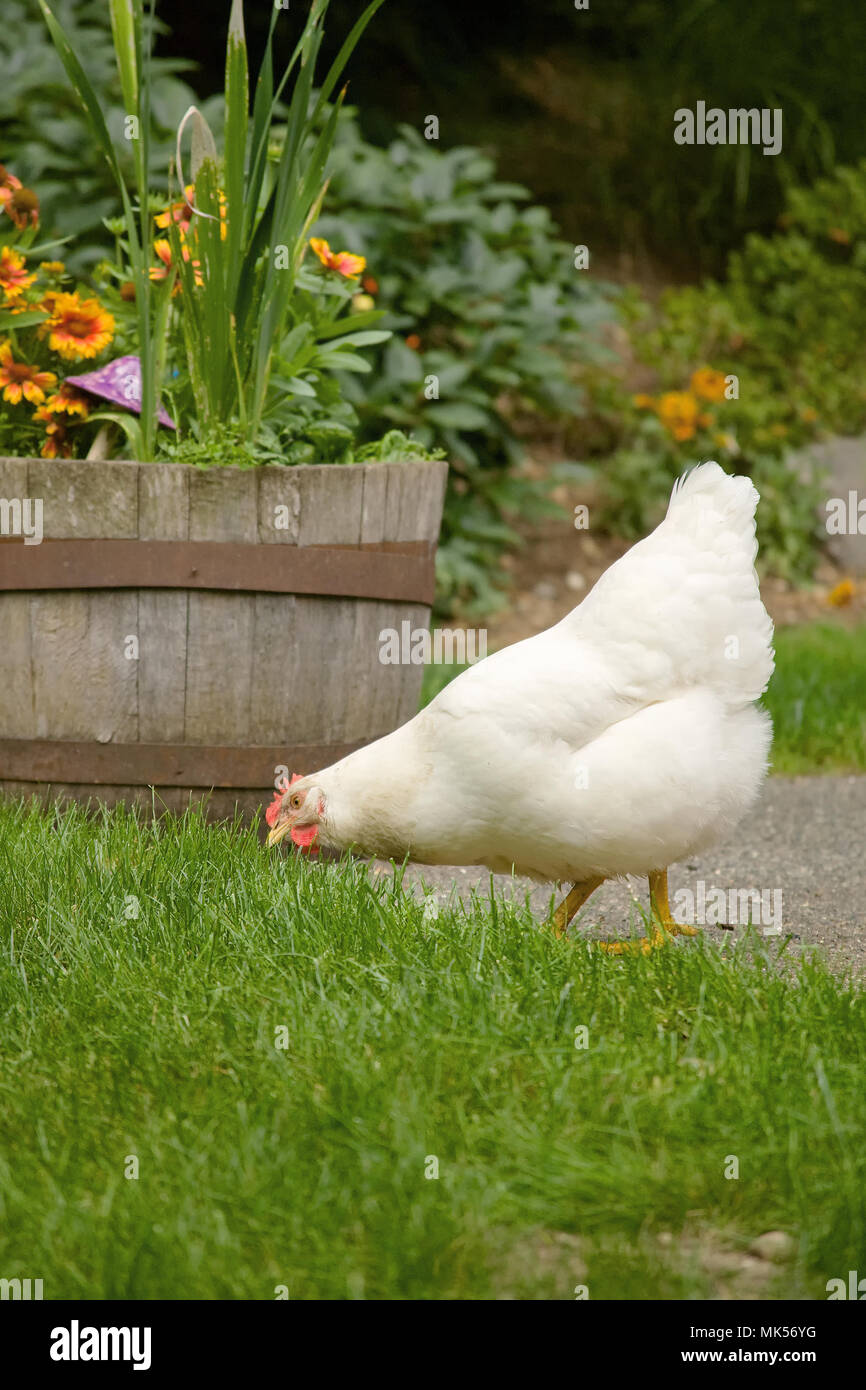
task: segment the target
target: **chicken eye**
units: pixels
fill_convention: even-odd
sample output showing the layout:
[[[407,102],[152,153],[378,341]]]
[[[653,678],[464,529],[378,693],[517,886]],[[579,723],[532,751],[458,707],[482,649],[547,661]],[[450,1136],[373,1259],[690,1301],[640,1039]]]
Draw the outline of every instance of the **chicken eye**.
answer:
[[[290,805],[292,809],[299,809],[301,805],[302,800],[300,794],[294,794],[290,799]]]

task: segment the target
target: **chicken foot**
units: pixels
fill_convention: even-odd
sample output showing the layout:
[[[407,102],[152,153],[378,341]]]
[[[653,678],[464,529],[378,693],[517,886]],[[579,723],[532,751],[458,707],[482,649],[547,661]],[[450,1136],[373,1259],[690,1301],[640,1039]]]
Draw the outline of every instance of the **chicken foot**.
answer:
[[[622,954],[632,952],[647,954],[653,949],[664,945],[674,935],[698,936],[698,929],[690,925],[676,922],[672,917],[669,904],[668,893],[667,870],[649,873],[650,906],[653,925],[652,936],[637,940],[606,942],[599,942],[601,949],[611,954]]]

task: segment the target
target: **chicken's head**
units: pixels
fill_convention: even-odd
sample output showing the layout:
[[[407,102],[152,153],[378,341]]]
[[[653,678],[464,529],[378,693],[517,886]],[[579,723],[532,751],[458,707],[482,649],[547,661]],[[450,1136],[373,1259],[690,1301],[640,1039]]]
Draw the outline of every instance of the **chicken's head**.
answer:
[[[307,853],[317,853],[319,848],[316,841],[325,811],[325,800],[320,788],[316,786],[314,777],[301,777],[295,773],[292,778],[288,789],[283,792],[277,791],[273,801],[266,811],[266,823],[271,827],[267,842],[268,846],[276,845],[287,835],[291,836],[292,842]]]

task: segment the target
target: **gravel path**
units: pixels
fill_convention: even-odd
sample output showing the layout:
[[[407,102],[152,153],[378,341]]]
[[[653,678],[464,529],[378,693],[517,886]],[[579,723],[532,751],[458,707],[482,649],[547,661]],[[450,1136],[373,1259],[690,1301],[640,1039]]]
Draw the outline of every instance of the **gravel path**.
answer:
[[[677,890],[691,890],[697,904],[701,881],[708,896],[711,889],[764,890],[769,917],[775,890],[781,890],[781,939],[792,936],[787,952],[818,946],[835,969],[866,973],[866,776],[768,778],[759,805],[738,828],[733,837],[695,861],[675,866],[669,877],[672,909],[677,912]],[[630,883],[606,883],[594,894],[571,928],[605,936],[622,936],[641,926],[630,889],[646,904],[646,882],[631,879]],[[467,898],[474,887],[485,897],[489,890],[490,873],[480,868],[410,865],[403,882],[419,896],[428,895],[441,905],[454,893]],[[496,895],[524,899],[527,891],[536,914],[546,915],[552,889],[523,880],[494,875]],[[704,929],[719,940],[723,928],[712,924]],[[375,865],[377,871],[390,871],[389,866]]]

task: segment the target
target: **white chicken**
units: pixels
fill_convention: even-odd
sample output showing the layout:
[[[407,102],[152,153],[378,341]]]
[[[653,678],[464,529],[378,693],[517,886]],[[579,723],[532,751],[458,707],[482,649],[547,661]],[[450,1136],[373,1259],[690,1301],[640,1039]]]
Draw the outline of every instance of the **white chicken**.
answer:
[[[585,599],[556,626],[495,653],[462,673],[408,724],[319,772],[296,779],[275,808],[269,845],[291,833],[296,842],[427,864],[479,865],[573,886],[553,916],[557,935],[604,879],[640,874],[649,877],[652,935],[639,942],[606,942],[607,950],[649,949],[677,933],[696,931],[671,920],[667,889],[667,866],[697,853],[728,832],[755,800],[766,771],[772,730],[768,713],[755,706],[773,673],[772,625],[760,596],[754,563],[756,490],[746,477],[730,477],[712,461],[689,471],[675,484],[663,523],[606,571]]]

